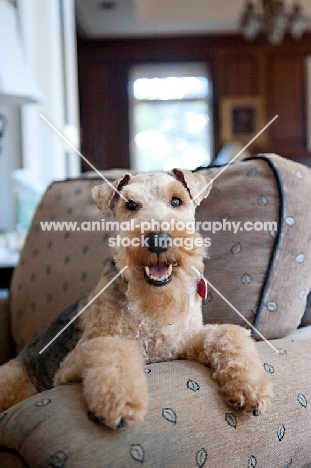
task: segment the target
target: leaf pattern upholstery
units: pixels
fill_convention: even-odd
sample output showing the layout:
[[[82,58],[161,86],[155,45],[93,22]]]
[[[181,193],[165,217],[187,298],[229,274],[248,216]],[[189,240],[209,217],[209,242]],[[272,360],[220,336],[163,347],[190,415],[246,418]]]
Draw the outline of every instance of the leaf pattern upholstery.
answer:
[[[34,396],[10,409],[0,416],[0,445],[3,450],[12,450],[31,467],[82,468],[100,466],[113,468],[142,466],[156,468],[170,467],[175,468],[192,467],[225,467],[236,468],[262,466],[269,468],[290,466],[303,467],[311,462],[311,420],[308,405],[311,395],[310,390],[311,374],[309,362],[305,357],[311,353],[311,340],[291,341],[282,339],[271,341],[276,348],[285,350],[284,354],[275,354],[264,341],[257,344],[263,366],[267,361],[274,371],[271,375],[276,395],[275,401],[268,413],[259,417],[233,410],[223,400],[217,385],[211,378],[212,370],[199,363],[191,361],[176,361],[149,365],[145,368],[151,371],[146,374],[149,383],[150,399],[149,411],[144,421],[127,429],[109,430],[87,415],[80,384],[61,386]],[[0,467],[2,461],[0,449]]]

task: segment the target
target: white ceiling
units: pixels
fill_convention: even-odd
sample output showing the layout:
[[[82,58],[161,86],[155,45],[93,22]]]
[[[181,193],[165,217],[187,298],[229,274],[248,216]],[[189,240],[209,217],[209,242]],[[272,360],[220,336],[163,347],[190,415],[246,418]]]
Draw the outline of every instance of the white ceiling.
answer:
[[[82,35],[92,38],[115,38],[160,35],[183,34],[228,33],[238,31],[240,16],[246,0],[109,0],[75,0],[77,21],[79,30]],[[300,0],[307,16],[311,18],[311,0]],[[288,12],[292,6],[295,0],[285,0]],[[108,8],[101,7],[102,4],[108,4]]]

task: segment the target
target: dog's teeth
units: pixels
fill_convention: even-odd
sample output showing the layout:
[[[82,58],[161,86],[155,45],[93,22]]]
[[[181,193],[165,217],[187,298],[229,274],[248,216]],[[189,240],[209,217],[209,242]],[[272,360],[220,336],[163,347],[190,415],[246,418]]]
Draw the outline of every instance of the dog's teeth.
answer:
[[[149,277],[153,280],[157,281],[161,281],[166,277],[155,277],[151,275]]]
[[[145,273],[148,278],[156,282],[161,282],[166,280],[170,277],[172,273],[173,266],[171,263],[167,268],[167,269],[166,273],[162,276],[156,276],[152,275],[149,267],[147,266],[144,267]]]
[[[162,277],[155,277],[151,275],[149,275],[149,278],[155,281],[160,282],[168,278],[168,275],[166,275]]]

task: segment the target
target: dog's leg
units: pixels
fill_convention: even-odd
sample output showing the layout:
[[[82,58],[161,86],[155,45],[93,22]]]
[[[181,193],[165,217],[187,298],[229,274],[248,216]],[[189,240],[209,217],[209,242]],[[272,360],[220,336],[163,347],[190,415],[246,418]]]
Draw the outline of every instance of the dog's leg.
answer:
[[[0,413],[21,401],[37,393],[37,390],[29,378],[27,371],[23,364],[14,359],[0,367],[0,380],[1,384],[0,389]]]
[[[85,399],[89,410],[108,427],[116,428],[142,420],[147,410],[148,396],[147,383],[143,368],[144,361],[138,345],[135,341],[116,337],[98,337],[78,344],[74,350],[64,359],[55,377],[54,385],[61,385],[71,381],[82,380]]]
[[[203,329],[193,336],[189,342],[185,355],[188,359],[195,359],[208,365],[214,370],[213,374],[213,378],[219,382],[223,394],[228,403],[236,409],[239,410],[253,411],[255,415],[263,413],[271,403],[273,398],[272,384],[267,373],[264,369],[257,352],[254,341],[250,337],[249,331],[241,327],[234,325],[206,325]]]

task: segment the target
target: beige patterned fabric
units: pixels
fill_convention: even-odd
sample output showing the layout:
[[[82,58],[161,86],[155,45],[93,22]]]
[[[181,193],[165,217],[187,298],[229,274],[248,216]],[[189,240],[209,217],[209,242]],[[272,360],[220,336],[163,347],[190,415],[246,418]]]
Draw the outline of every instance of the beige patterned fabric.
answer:
[[[299,326],[306,310],[307,298],[311,288],[311,211],[307,202],[311,189],[311,170],[307,167],[284,159],[276,155],[267,155],[235,164],[228,168],[215,180],[210,196],[202,203],[197,212],[198,220],[241,222],[240,226],[236,234],[232,231],[220,231],[211,235],[210,259],[206,261],[206,277],[210,282],[240,312],[267,338],[271,339],[285,336]],[[203,308],[205,322],[246,324],[210,286],[207,301]],[[254,226],[267,221],[276,221],[278,230],[246,231],[244,222],[252,222]],[[217,177],[222,168],[212,168],[201,172],[212,178]],[[311,324],[309,311],[304,318],[303,325]]]
[[[280,214],[279,229],[275,257],[272,261],[266,288],[263,295],[262,302],[263,306],[257,317],[255,324],[262,333],[268,338],[283,336],[298,326],[305,312],[307,304],[307,298],[311,288],[311,211],[309,207],[309,199],[311,191],[311,170],[305,166],[296,164],[278,157],[272,157],[271,160],[278,172],[280,186],[282,209]]]
[[[11,299],[12,333],[19,351],[47,326],[56,315],[78,299],[92,290],[98,282],[105,260],[110,254],[107,241],[110,234],[104,230],[96,231],[83,230],[80,223],[111,219],[111,214],[107,213],[105,217],[98,210],[91,197],[91,188],[101,183],[103,179],[81,179],[54,183],[50,186],[39,205],[32,223],[21,257],[19,264],[14,271],[11,287]],[[76,222],[80,230],[43,231],[40,223],[45,221]]]
[[[223,400],[216,385],[211,378],[211,370],[196,362],[180,361],[149,365],[145,369],[149,385],[150,399],[149,411],[144,421],[129,428],[113,431],[97,424],[88,415],[79,384],[66,385],[34,396],[10,409],[0,417],[0,441],[4,449],[14,450],[33,468],[53,467],[64,468],[106,467],[113,468],[128,467],[177,468],[192,467],[243,468],[262,467],[266,468],[305,467],[311,462],[311,422],[309,405],[311,400],[310,385],[311,374],[309,360],[305,358],[311,354],[311,341],[296,341],[278,340],[272,342],[282,353],[277,355],[264,341],[257,344],[263,366],[270,373],[275,392],[275,400],[267,414],[258,417],[231,409]]]
[[[209,287],[208,297],[203,308],[205,323],[234,323],[245,326],[245,322],[240,317],[219,295],[218,290],[246,318],[253,324],[257,313],[263,285],[267,276],[271,255],[275,242],[275,232],[270,230],[250,231],[245,230],[245,222],[258,222],[273,221],[278,223],[279,201],[279,195],[275,178],[270,168],[266,162],[258,159],[235,164],[228,168],[218,177],[221,168],[212,168],[203,172],[209,177],[215,179],[210,195],[197,210],[197,219],[203,223],[209,221],[226,226],[225,230],[220,230],[214,233],[202,230],[202,235],[210,237],[209,258],[205,263],[205,277],[217,290]],[[235,232],[233,223],[240,223],[237,232]]]

